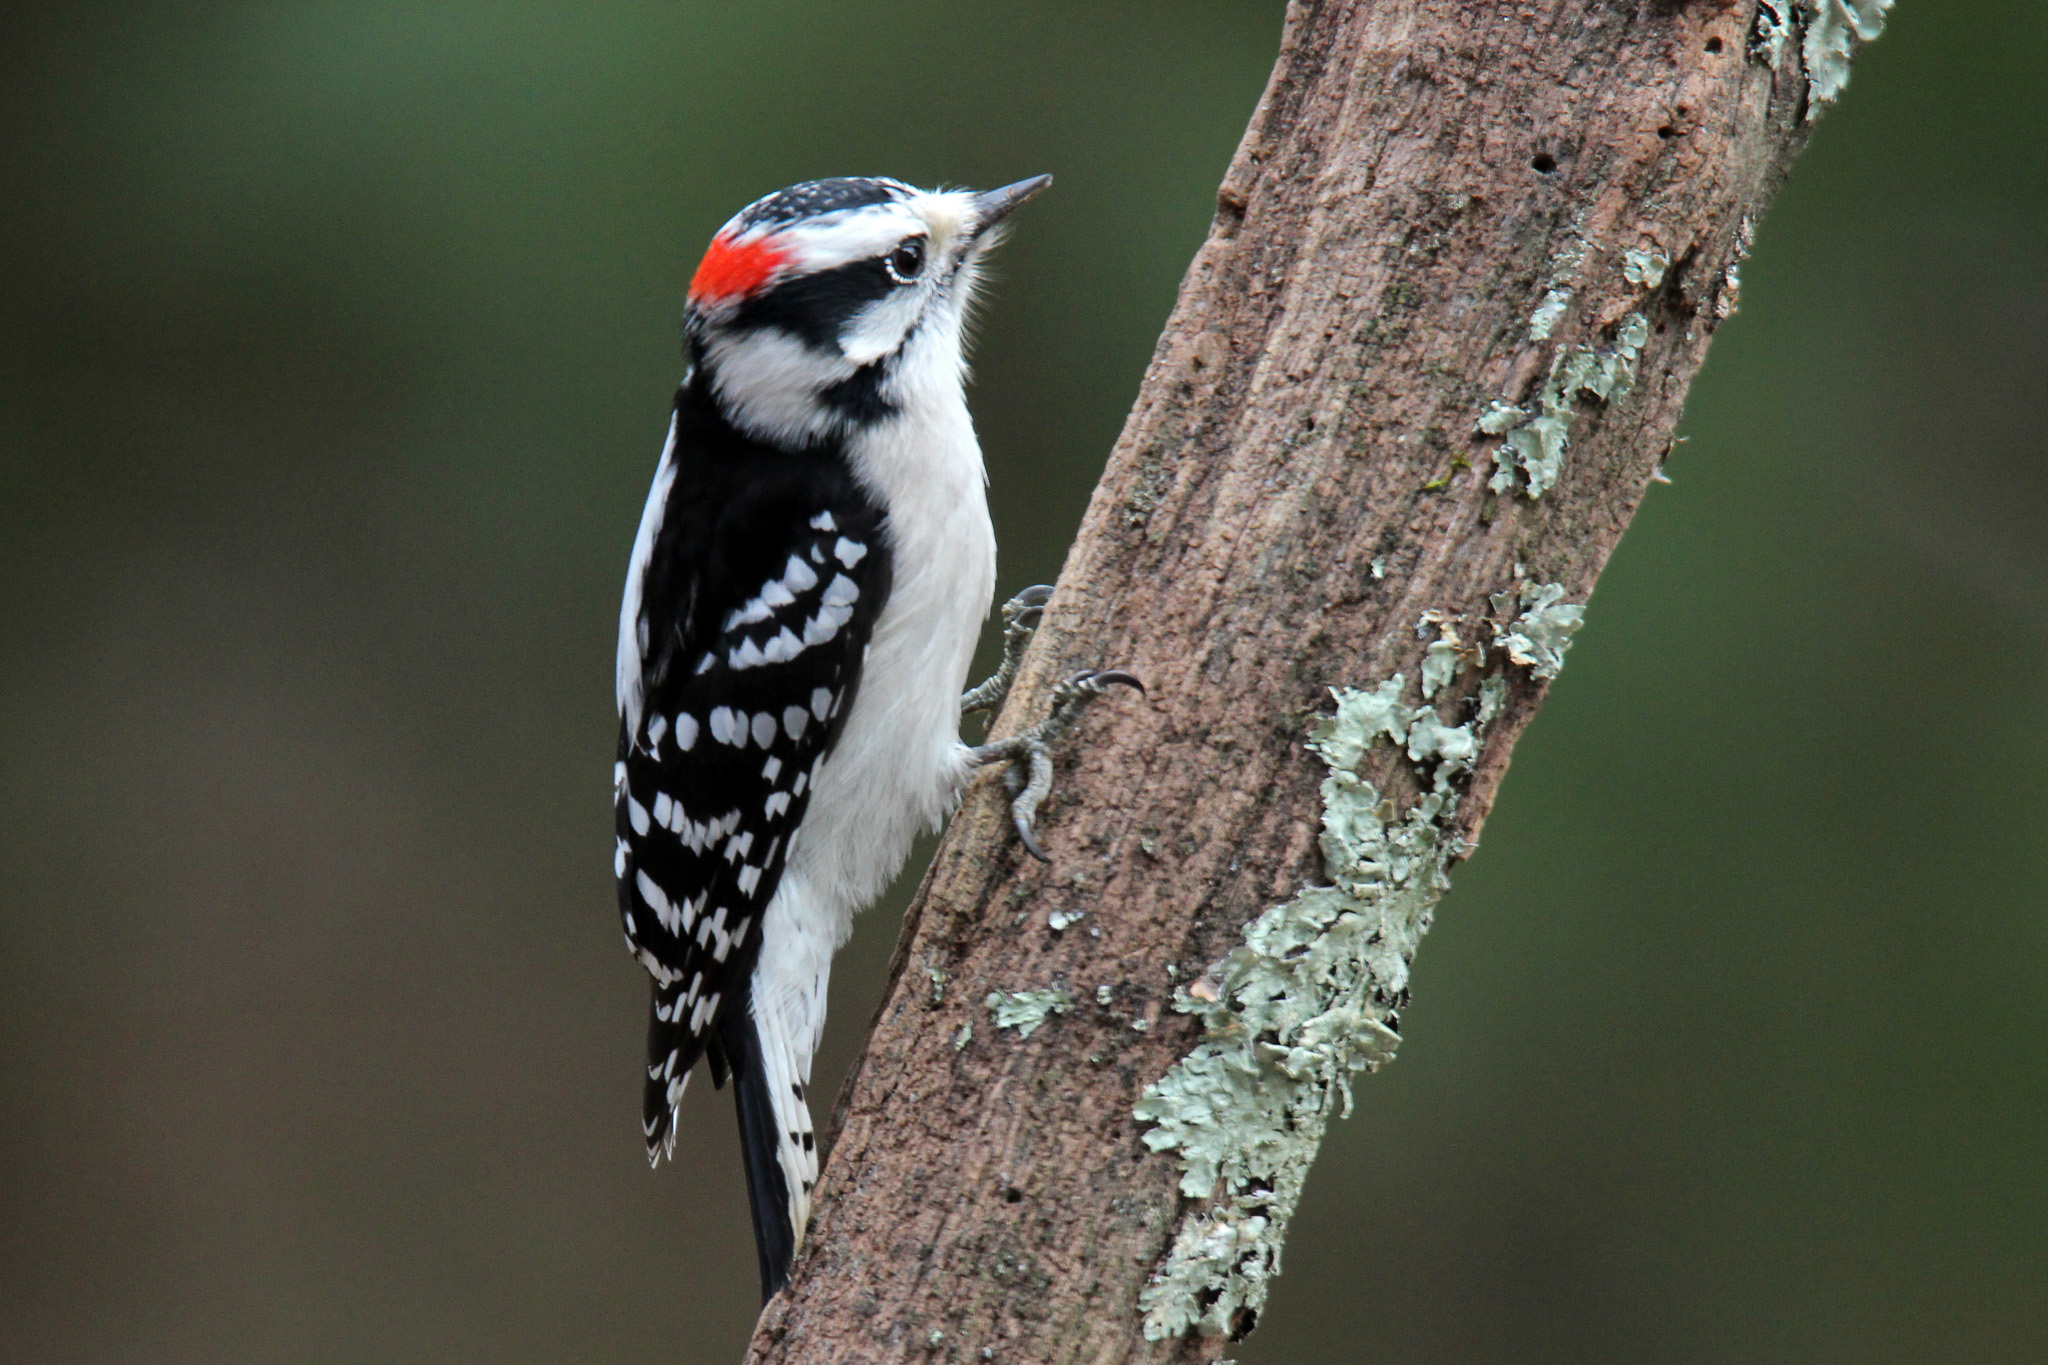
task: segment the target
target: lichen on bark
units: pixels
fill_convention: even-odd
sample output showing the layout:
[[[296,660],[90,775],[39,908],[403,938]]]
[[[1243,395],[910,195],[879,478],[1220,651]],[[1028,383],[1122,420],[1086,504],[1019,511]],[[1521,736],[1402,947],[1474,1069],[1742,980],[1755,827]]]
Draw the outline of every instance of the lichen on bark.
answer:
[[[1324,761],[1320,847],[1330,884],[1310,887],[1246,925],[1244,942],[1174,997],[1173,1009],[1202,1019],[1204,1041],[1148,1089],[1135,1107],[1149,1148],[1181,1154],[1181,1194],[1213,1202],[1183,1223],[1165,1263],[1139,1296],[1148,1340],[1186,1333],[1242,1335],[1260,1310],[1279,1267],[1287,1227],[1333,1111],[1351,1111],[1350,1077],[1393,1059],[1410,966],[1459,848],[1449,826],[1459,801],[1459,781],[1473,769],[1481,734],[1498,710],[1504,683],[1497,675],[1481,686],[1472,720],[1450,727],[1430,705],[1410,706],[1401,700],[1405,680],[1399,673],[1373,689],[1333,688],[1336,710],[1310,727],[1308,746]],[[1382,739],[1407,752],[1425,791],[1402,813],[1356,770],[1367,752]]]
[[[1876,39],[1881,34],[1893,0],[1801,0],[1805,34],[1802,51],[1809,84],[1809,119],[1817,115],[1819,109],[1837,99],[1848,82],[1851,59],[1860,44]]]
[[[1633,311],[1619,324],[1612,347],[1604,350],[1588,346],[1560,350],[1536,399],[1534,413],[1510,403],[1496,401],[1477,419],[1477,430],[1483,434],[1504,437],[1495,455],[1496,469],[1488,484],[1496,493],[1521,492],[1531,499],[1541,498],[1559,479],[1576,412],[1576,402],[1581,396],[1605,403],[1626,395],[1634,386],[1637,364],[1650,331],[1643,313]]]

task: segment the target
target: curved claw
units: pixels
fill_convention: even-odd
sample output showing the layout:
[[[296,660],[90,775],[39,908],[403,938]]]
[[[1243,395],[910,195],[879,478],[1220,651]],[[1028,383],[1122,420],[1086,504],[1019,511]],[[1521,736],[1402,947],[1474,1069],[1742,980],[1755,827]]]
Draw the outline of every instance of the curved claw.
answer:
[[[1025,626],[1035,626],[1053,592],[1051,585],[1035,585],[1020,592],[1003,604],[1002,613],[1006,628],[1012,629]]]
[[[1052,860],[1042,849],[1035,839],[1031,825],[1022,813],[1013,802],[1012,813],[1013,825],[1021,842],[1028,853],[1042,863],[1050,864]]]
[[[1145,695],[1146,689],[1142,681],[1133,674],[1120,670],[1095,671],[1092,675],[1092,681],[1099,686],[1122,685],[1130,687]]]

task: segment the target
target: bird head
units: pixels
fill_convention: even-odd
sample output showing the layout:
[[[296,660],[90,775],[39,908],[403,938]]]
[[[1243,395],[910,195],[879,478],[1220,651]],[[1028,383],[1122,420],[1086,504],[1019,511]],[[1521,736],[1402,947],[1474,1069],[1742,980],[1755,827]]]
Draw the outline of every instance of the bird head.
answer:
[[[989,192],[926,191],[886,178],[839,178],[803,183],[769,195],[734,215],[716,234],[691,283],[684,326],[693,379],[715,400],[727,420],[756,439],[779,445],[802,445],[841,437],[855,427],[886,421],[907,408],[957,399],[965,378],[964,325],[983,261],[1008,213],[1051,183],[1042,175]]]

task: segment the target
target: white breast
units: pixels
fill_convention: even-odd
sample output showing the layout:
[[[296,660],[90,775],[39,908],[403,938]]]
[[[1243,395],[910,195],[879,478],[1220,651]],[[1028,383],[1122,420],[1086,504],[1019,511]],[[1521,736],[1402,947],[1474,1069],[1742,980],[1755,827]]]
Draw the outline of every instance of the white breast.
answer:
[[[994,588],[995,552],[981,453],[956,379],[935,402],[905,402],[902,416],[857,438],[849,449],[857,474],[887,509],[894,581],[866,653],[856,700],[834,752],[820,769],[813,799],[792,849],[790,875],[800,879],[820,906],[829,908],[841,939],[853,912],[875,897],[899,869],[916,834],[937,824],[952,807],[968,768],[960,740],[958,701]]]

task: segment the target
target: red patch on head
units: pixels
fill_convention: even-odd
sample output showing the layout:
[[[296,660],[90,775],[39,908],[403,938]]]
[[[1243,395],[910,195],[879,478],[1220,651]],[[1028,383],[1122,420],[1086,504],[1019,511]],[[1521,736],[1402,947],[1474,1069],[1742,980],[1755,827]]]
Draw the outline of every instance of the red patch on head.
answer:
[[[786,253],[775,246],[771,236],[740,244],[721,234],[713,240],[691,282],[689,296],[693,301],[712,302],[750,295],[760,288],[786,258]]]

